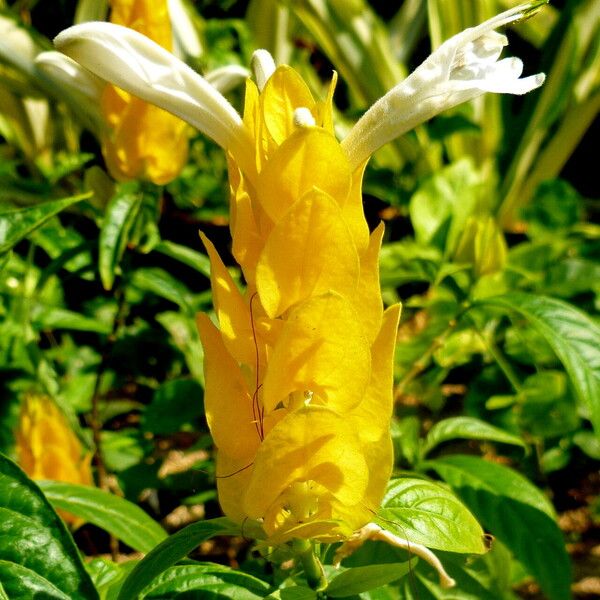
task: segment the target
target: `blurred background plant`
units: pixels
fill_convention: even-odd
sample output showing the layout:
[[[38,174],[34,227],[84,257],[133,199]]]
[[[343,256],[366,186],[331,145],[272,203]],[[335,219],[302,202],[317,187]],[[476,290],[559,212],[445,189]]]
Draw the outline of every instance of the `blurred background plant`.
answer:
[[[386,303],[404,302],[396,356],[397,419],[394,426],[398,473],[413,472],[397,483],[384,514],[399,527],[398,534],[441,550],[458,587],[452,598],[515,598],[515,585],[519,596],[557,600],[600,593],[599,567],[600,527],[600,328],[598,321],[600,284],[597,167],[598,113],[600,109],[600,4],[595,0],[558,0],[508,31],[511,53],[523,57],[528,72],[546,71],[546,85],[524,98],[489,94],[437,117],[379,151],[367,168],[364,205],[370,224],[387,223],[380,269]],[[226,158],[214,143],[190,131],[189,158],[177,177],[165,186],[137,180],[116,183],[107,172],[101,151],[103,119],[87,88],[59,80],[35,58],[51,48],[51,38],[71,23],[107,18],[109,4],[100,0],[18,0],[0,5],[0,450],[18,460],[19,416],[32,393],[51,398],[93,459],[98,486],[136,503],[171,532],[203,517],[218,516],[210,438],[203,416],[202,354],[194,314],[211,306],[208,259],[201,251],[197,230],[209,231],[223,255],[228,246]],[[450,36],[519,3],[513,0],[448,1],[280,0],[169,1],[175,52],[203,74],[231,64],[248,66],[253,49],[263,47],[301,73],[316,97],[324,97],[333,68],[341,75],[335,99],[340,138],[361,113]],[[119,519],[148,528],[146,541],[132,538],[104,513],[94,492],[48,484],[43,490],[54,505],[88,521],[73,534],[84,554],[147,552],[165,536],[128,505]],[[211,577],[261,597],[271,586],[289,586],[295,573],[271,572],[262,557],[249,554],[243,538],[206,542],[197,556],[244,570],[194,572],[201,586]],[[449,532],[447,523],[430,521],[448,502],[431,478],[442,479],[495,538],[492,549],[484,558],[466,563],[434,530]],[[420,564],[376,597],[447,598],[428,566]],[[130,568],[99,558],[86,565],[103,597],[112,597]],[[398,561],[400,556],[372,543],[343,565],[353,567]],[[177,570],[165,584],[145,597],[175,597]],[[236,86],[227,95],[240,109],[244,91]],[[87,498],[88,513],[70,503],[76,497]]]

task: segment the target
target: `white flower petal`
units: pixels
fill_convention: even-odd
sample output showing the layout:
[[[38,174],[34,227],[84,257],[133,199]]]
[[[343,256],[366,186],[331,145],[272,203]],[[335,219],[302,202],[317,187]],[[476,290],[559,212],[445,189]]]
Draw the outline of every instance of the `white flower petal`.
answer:
[[[276,67],[274,60],[270,53],[264,49],[258,49],[253,54],[251,62],[251,65],[258,89],[261,93],[267,81],[275,71]]]
[[[466,30],[454,36],[445,42],[402,82],[396,86],[374,104],[357,123],[341,143],[353,168],[357,167],[380,147],[442,111],[474,98],[486,92],[521,94],[526,93],[542,85],[545,76],[541,74],[521,79],[522,63],[519,59],[508,59],[497,62],[503,47],[508,43],[506,37],[494,31],[494,29],[525,17],[541,3],[537,1],[513,8],[477,26]]]
[[[250,71],[242,66],[236,65],[230,65],[218,68],[204,75],[205,79],[215,88],[222,93],[226,93],[244,82],[250,75]]]
[[[173,35],[173,42],[174,46],[173,53],[180,58],[191,57],[198,58],[203,54],[203,50],[201,41],[189,11],[185,4],[180,0],[168,0],[168,9]]]
[[[97,22],[76,25],[60,33],[54,41],[57,48],[99,77],[146,101],[154,104],[178,116],[210,137],[224,148],[232,151],[240,161],[247,162],[244,156],[249,146],[249,136],[238,113],[214,87],[184,63],[159,45],[132,29],[109,23]]]
[[[41,51],[41,47],[37,44],[27,30],[12,19],[6,16],[0,15],[0,59],[11,64],[23,72],[30,76],[35,76],[33,61],[36,55]]]
[[[71,88],[84,96],[90,101],[97,103],[99,102],[106,82],[96,76],[62,53],[55,51],[41,52],[36,58],[35,63],[36,67],[55,83]]]

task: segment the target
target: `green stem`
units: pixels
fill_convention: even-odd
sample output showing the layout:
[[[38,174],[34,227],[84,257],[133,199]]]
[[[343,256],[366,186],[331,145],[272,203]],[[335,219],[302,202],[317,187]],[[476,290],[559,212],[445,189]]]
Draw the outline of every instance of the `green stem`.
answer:
[[[501,370],[516,392],[519,393],[522,389],[522,384],[517,374],[508,360],[497,346],[494,340],[487,338],[479,328],[473,318],[469,318],[472,324],[474,329]]]
[[[292,547],[296,555],[300,560],[304,569],[306,579],[309,587],[318,592],[325,590],[327,586],[327,582],[322,564],[316,556],[314,552],[313,544],[309,540],[295,539],[292,543]]]

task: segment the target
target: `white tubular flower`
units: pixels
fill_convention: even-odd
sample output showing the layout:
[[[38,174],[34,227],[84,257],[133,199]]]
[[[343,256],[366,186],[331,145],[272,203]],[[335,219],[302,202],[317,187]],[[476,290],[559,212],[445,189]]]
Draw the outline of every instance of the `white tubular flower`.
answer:
[[[266,49],[259,49],[253,52],[251,63],[252,68],[258,89],[261,93],[268,79],[269,79],[276,69],[276,65],[272,56]]]
[[[61,86],[69,87],[82,95],[88,100],[94,103],[98,104],[101,98],[102,92],[106,84],[105,82],[86,69],[82,68],[79,64],[60,52],[52,51],[47,51],[39,54],[35,59],[35,65],[42,72],[52,81],[57,83]]]
[[[54,40],[55,46],[62,52],[99,77],[148,102],[156,105],[179,117],[210,137],[223,148],[231,151],[241,163],[251,163],[253,159],[247,155],[252,146],[249,135],[238,113],[220,93],[206,80],[172,54],[143,35],[131,29],[110,23],[92,22],[74,26],[60,33]]]
[[[202,44],[188,9],[182,0],[168,0],[168,9],[173,35],[173,51],[175,55],[183,59],[187,57],[199,58],[203,52]]]
[[[221,93],[226,93],[239,85],[250,76],[250,71],[242,66],[236,65],[228,65],[213,70],[205,74],[205,79]]]
[[[36,55],[41,51],[41,47],[37,44],[27,30],[12,19],[8,17],[0,15],[0,60],[9,63],[21,71],[32,77],[35,77],[35,70],[33,65],[33,61]]]
[[[542,2],[537,1],[515,7],[473,28],[469,28],[447,40],[402,82],[393,88],[367,111],[351,130],[342,143],[352,166],[356,168],[372,155],[380,147],[442,111],[474,98],[486,92],[524,94],[542,85],[546,75],[541,73],[520,79],[523,68],[523,62],[517,58],[509,58],[498,61],[503,48],[508,42],[505,36],[498,33],[493,29],[512,23],[530,15]]]

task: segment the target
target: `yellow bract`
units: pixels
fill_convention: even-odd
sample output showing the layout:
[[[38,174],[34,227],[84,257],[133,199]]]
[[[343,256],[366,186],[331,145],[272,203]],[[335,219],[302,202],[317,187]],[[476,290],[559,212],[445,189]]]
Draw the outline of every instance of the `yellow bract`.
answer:
[[[37,480],[53,480],[86,485],[94,485],[91,469],[91,453],[84,452],[81,443],[56,405],[49,397],[38,395],[30,395],[25,397],[22,403],[18,426],[15,432],[17,462],[30,478]],[[82,523],[78,519],[68,513],[60,512],[61,516],[68,522],[74,525]]]
[[[147,103],[112,85],[107,85],[103,93],[101,107],[108,129],[102,140],[102,149],[109,171],[117,180],[142,179],[161,185],[169,182],[177,176],[187,161],[188,148],[186,123],[162,109]],[[111,0],[111,21],[142,33],[169,51],[172,46],[172,37],[167,4],[167,0]]]
[[[333,132],[332,115],[333,80],[326,102],[315,102],[306,84],[292,68],[285,66],[275,69],[261,91],[250,81],[247,86],[244,122],[253,139],[256,170],[249,173],[230,153],[231,225],[233,255],[241,267],[247,286],[244,294],[236,286],[213,245],[202,235],[211,263],[211,282],[219,330],[206,315],[199,315],[199,328],[205,351],[205,403],[208,422],[218,450],[217,469],[219,498],[225,514],[241,523],[260,522],[269,542],[275,544],[297,537],[330,541],[345,538],[371,520],[379,505],[392,469],[392,447],[389,429],[392,407],[392,368],[399,307],[391,307],[384,315],[377,267],[384,226],[380,226],[370,235],[363,211],[361,188],[363,165],[353,171]]]

